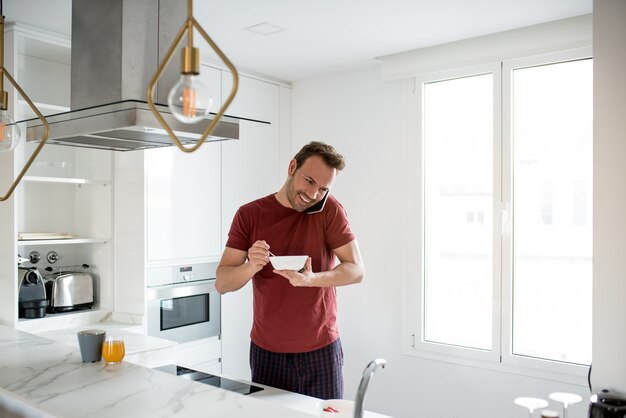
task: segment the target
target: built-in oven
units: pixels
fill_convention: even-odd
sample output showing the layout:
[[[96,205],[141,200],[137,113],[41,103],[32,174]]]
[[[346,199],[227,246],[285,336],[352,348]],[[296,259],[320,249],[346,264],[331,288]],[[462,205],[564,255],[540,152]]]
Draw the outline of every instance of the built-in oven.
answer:
[[[169,266],[149,268],[147,272],[146,305],[146,329],[147,335],[182,343],[213,337],[219,337],[221,332],[221,297],[215,288],[215,279],[216,263],[202,263],[197,264]]]

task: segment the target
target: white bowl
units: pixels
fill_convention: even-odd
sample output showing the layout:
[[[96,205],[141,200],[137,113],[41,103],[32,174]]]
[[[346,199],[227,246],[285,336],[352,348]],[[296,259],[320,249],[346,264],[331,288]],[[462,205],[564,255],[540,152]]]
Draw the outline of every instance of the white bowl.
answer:
[[[272,265],[274,269],[279,270],[301,270],[304,266],[308,257],[309,256],[303,255],[305,256],[270,256],[269,258]]]
[[[318,403],[320,417],[327,418],[353,418],[354,414],[354,408],[355,406],[354,401],[342,399],[331,399],[329,400],[325,400]],[[323,410],[329,407],[335,408],[334,409],[339,412],[329,412]]]

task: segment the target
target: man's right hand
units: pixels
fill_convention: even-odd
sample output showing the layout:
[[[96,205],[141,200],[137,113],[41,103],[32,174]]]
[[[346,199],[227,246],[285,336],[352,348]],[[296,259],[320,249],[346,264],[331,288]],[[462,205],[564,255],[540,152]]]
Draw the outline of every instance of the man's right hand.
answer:
[[[223,254],[216,272],[216,290],[221,294],[235,291],[241,288],[250,281],[252,277],[269,262],[268,251],[269,245],[263,241],[257,241],[253,245],[247,252],[242,250],[226,247]]]
[[[248,253],[248,260],[252,267],[255,273],[259,271],[268,264],[269,260],[269,250],[270,246],[263,240],[258,240],[249,248]]]

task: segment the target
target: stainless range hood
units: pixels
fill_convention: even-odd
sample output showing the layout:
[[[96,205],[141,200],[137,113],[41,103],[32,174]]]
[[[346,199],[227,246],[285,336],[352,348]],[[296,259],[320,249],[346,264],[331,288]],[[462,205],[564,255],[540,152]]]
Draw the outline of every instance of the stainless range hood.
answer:
[[[119,151],[139,150],[173,145],[173,142],[146,105],[146,88],[160,61],[186,17],[186,9],[180,0],[73,0],[72,5],[71,96],[71,111],[46,117],[50,127],[48,142],[54,144]],[[191,144],[198,140],[210,122],[210,117],[196,124],[183,124],[174,118],[166,105],[156,105],[162,116],[184,144]],[[180,56],[176,54],[157,84],[156,103],[166,103],[167,93],[180,76]],[[207,141],[239,139],[239,118],[224,116]],[[25,120],[27,141],[36,141],[41,139],[44,127],[38,119]]]
[[[116,151],[128,151],[170,146],[174,143],[154,116],[144,101],[125,100],[125,101],[47,116],[46,119],[49,125],[49,138],[47,143],[86,148],[102,149]],[[157,105],[158,110],[179,139],[184,145],[193,144],[199,139],[210,120],[190,125],[181,123],[172,115],[167,106]],[[207,141],[239,139],[239,119],[224,115]],[[27,128],[27,141],[36,141],[42,138],[44,127],[40,120],[35,118],[25,121]],[[254,121],[261,123],[268,122]]]

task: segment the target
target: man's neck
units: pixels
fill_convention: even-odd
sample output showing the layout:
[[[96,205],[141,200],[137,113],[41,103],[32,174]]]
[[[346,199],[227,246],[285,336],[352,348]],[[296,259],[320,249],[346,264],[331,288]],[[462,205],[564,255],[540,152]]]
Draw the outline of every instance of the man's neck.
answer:
[[[284,185],[278,192],[274,195],[277,201],[283,206],[288,208],[292,208],[291,204],[287,198],[285,187]]]

